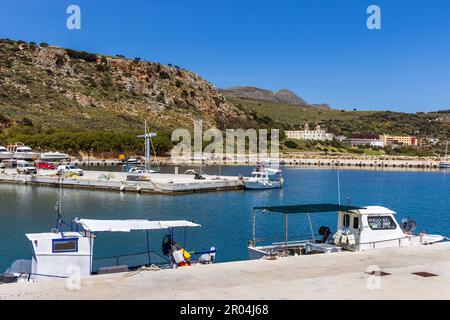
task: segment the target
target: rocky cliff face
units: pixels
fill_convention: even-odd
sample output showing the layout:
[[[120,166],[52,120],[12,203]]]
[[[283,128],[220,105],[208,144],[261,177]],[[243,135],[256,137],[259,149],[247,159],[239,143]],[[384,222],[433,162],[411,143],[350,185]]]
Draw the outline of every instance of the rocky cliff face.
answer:
[[[158,63],[106,56],[37,44],[0,40],[0,120],[14,124],[25,117],[44,127],[56,127],[114,129],[140,128],[144,119],[150,120],[151,126],[158,128],[191,127],[194,119],[203,120],[204,126],[231,127],[239,127],[251,125],[253,120],[227,101],[225,97],[212,85],[193,72],[177,67],[162,65]]]

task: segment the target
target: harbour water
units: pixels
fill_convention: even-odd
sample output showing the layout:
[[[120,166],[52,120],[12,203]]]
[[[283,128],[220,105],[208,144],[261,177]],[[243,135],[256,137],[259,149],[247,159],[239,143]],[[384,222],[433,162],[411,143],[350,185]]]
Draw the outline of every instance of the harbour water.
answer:
[[[251,210],[253,206],[267,205],[328,202],[336,203],[338,198],[337,187],[337,170],[310,169],[289,167],[283,169],[284,186],[282,190],[248,191],[234,191],[180,195],[153,195],[68,189],[62,189],[63,206],[62,211],[65,220],[70,221],[75,217],[95,219],[127,219],[140,218],[156,220],[187,219],[202,224],[202,228],[190,229],[185,233],[181,230],[175,234],[175,239],[188,250],[203,250],[216,246],[218,262],[247,259],[247,242],[251,237]],[[418,230],[450,236],[450,171],[423,172],[419,171],[392,171],[340,170],[342,204],[349,202],[356,205],[380,205],[388,207],[399,213],[397,219],[413,217],[417,220]],[[58,188],[0,184],[0,272],[4,271],[13,260],[23,258],[29,259],[32,251],[24,233],[47,232],[55,225],[55,204],[59,196]],[[147,251],[146,235],[143,231],[128,233],[100,233],[95,244],[95,258]],[[274,241],[283,239],[283,218],[275,213],[257,217],[257,237]],[[310,232],[305,216],[299,215],[289,218],[290,238],[294,239]],[[334,213],[313,216],[314,231],[322,225],[326,225],[335,231],[336,219]],[[251,167],[221,167],[222,175],[250,175]],[[151,232],[150,237],[151,249],[159,253],[163,232]],[[219,168],[208,167],[203,170],[215,174],[219,173]]]

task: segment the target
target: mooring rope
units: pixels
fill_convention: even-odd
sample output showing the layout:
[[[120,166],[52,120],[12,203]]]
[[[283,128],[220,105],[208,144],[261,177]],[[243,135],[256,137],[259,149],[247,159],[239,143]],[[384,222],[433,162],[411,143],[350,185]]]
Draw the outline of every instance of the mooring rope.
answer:
[[[161,270],[161,268],[153,264],[152,265],[148,267],[146,266],[144,266],[140,268],[139,269],[125,274],[125,277],[128,277],[136,275],[143,271],[157,271]]]

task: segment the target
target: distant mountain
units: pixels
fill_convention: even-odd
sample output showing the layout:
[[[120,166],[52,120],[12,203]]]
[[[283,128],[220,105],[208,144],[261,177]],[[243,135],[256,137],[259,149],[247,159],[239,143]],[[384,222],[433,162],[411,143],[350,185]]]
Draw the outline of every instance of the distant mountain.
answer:
[[[278,103],[286,104],[303,106],[308,104],[308,103],[291,91],[286,89],[284,89],[274,92],[270,90],[253,87],[240,87],[238,86],[220,90],[225,96],[230,96],[239,98],[254,99],[268,101]]]

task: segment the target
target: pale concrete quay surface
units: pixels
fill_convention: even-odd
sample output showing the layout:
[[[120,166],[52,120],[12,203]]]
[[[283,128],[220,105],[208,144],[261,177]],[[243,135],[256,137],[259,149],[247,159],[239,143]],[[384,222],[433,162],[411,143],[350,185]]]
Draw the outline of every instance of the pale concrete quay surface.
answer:
[[[15,169],[6,169],[4,173],[0,173],[0,183],[32,184],[35,185],[59,186],[71,188],[81,188],[97,190],[102,190],[119,191],[124,187],[123,191],[153,193],[187,193],[209,191],[229,190],[242,189],[243,185],[242,181],[236,176],[227,176],[203,175],[206,180],[195,180],[194,175],[176,174],[164,174],[156,173],[150,175],[150,180],[146,181],[127,181],[127,173],[123,172],[89,171],[84,171],[84,176],[80,177],[66,177],[62,179],[56,175],[56,170],[38,170],[38,175],[31,175],[17,174]]]
[[[67,289],[65,280],[30,284],[25,283],[0,285],[0,299],[165,299],[211,300],[219,299],[370,299],[450,299],[450,242],[427,246],[381,249],[357,253],[349,252],[282,258],[275,260],[260,260],[193,266],[194,267],[157,271],[143,271],[135,275],[117,274],[94,276],[82,280],[80,290],[71,290]],[[370,265],[376,265],[391,275],[372,277],[366,273]],[[433,277],[422,277],[411,274],[416,272],[428,272],[437,275]],[[369,289],[367,283],[374,285],[374,278],[381,281],[379,289]]]

